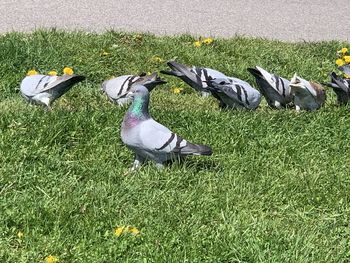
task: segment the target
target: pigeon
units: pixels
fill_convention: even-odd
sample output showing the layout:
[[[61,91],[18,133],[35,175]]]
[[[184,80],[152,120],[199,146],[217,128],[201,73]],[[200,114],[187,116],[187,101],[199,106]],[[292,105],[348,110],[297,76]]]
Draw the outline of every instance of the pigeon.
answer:
[[[248,83],[244,81],[237,78],[229,77],[224,78],[220,78],[212,79],[208,81],[208,88],[212,93],[214,97],[220,101],[220,106],[225,108],[226,107],[237,109],[256,109],[259,105],[261,101],[261,95],[259,91],[255,89]]]
[[[340,70],[345,74],[349,76],[350,76],[350,65],[348,64],[346,64],[337,68]]]
[[[331,79],[331,83],[323,83],[323,84],[332,88],[334,88],[333,89],[337,96],[337,100],[340,105],[345,105],[348,103],[350,96],[350,79],[344,79],[336,74],[337,73],[333,72],[330,75]]]
[[[131,98],[133,101],[125,115],[121,127],[121,138],[124,144],[135,153],[135,159],[133,165],[132,170],[138,169],[145,160],[153,160],[158,168],[163,168],[164,162],[189,155],[212,155],[212,149],[208,146],[193,144],[184,139],[153,119],[150,115],[148,110],[149,100],[149,91],[145,86],[137,84],[132,87],[127,96]]]
[[[181,64],[175,61],[168,61],[167,64],[171,69],[171,71],[162,70],[161,73],[169,75],[177,76],[194,89],[202,94],[203,98],[209,96],[210,94],[207,89],[207,83],[209,79],[218,78],[224,78],[227,76],[220,72],[213,69],[197,67],[193,66],[192,68]]]
[[[256,82],[261,92],[266,99],[268,104],[270,107],[279,109],[284,108],[291,102],[293,98],[290,92],[289,80],[270,73],[260,67],[256,66],[255,68],[248,68],[247,70],[256,78]]]
[[[35,75],[27,76],[23,79],[20,86],[20,90],[22,95],[25,99],[31,103],[33,103],[46,106],[48,110],[51,110],[51,105],[55,100],[59,98],[64,94],[75,84],[84,80],[86,77],[79,75],[70,75],[66,74],[61,76],[39,75]]]
[[[148,88],[149,92],[156,86],[167,82],[163,80],[155,73],[148,75],[145,73],[143,73],[139,75],[129,75],[119,76],[119,77],[104,81],[102,84],[101,90],[106,93],[109,99],[114,103],[120,106],[125,105],[130,102],[130,98],[126,98],[127,93],[129,92],[133,84],[137,83],[143,85]]]
[[[306,80],[299,77],[295,74],[290,82],[291,92],[294,97],[294,103],[298,112],[303,109],[312,111],[318,109],[324,105],[326,99],[326,95],[325,91],[320,84],[310,82]]]

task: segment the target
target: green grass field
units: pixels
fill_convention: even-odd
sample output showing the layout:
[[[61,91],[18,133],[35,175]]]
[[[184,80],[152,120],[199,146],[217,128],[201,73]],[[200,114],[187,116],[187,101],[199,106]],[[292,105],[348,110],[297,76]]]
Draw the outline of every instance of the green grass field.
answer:
[[[257,111],[240,111],[220,110],[214,98],[203,99],[178,79],[164,76],[168,83],[152,91],[150,112],[154,118],[190,141],[210,145],[214,152],[213,156],[188,158],[184,163],[175,163],[159,172],[152,163],[145,164],[138,173],[127,173],[133,161],[133,155],[122,143],[120,137],[120,124],[126,108],[119,108],[111,104],[99,90],[102,81],[113,76],[166,69],[166,65],[153,57],[159,57],[165,61],[175,59],[182,63],[215,68],[229,75],[244,79],[255,85],[253,77],[246,71],[247,67],[258,65],[289,78],[296,72],[302,77],[320,82],[328,80],[328,73],[336,68],[334,63],[336,51],[350,43],[331,42],[313,43],[290,43],[237,37],[232,39],[215,39],[214,43],[196,48],[192,36],[167,37],[109,32],[100,35],[87,33],[68,33],[52,30],[26,34],[12,33],[0,36],[0,262],[44,262],[48,254],[58,257],[60,262],[339,262],[350,262],[350,212],[349,201],[350,176],[350,106],[337,107],[334,92],[328,89],[326,106],[318,111],[297,113],[293,110],[272,110],[263,102]],[[74,68],[75,73],[87,76],[87,80],[78,85],[54,104],[52,112],[46,112],[43,108],[27,104],[19,93],[19,83],[29,69],[33,68],[44,74],[53,69],[61,72],[65,65]],[[118,237],[113,233],[117,226],[135,226],[141,233],[136,236],[126,234]],[[184,87],[183,93],[174,95],[171,91],[173,87]]]

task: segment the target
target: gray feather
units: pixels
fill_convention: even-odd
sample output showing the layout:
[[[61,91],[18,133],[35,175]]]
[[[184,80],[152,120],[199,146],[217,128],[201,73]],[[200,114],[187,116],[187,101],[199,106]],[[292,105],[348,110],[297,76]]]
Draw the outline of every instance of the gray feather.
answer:
[[[20,90],[23,97],[30,102],[44,105],[50,107],[53,101],[59,98],[64,94],[75,84],[85,79],[85,76],[73,75],[54,76],[42,75],[31,75],[33,76],[28,76],[23,79],[20,86]]]
[[[221,106],[225,107],[229,107],[235,109],[255,109],[259,106],[261,99],[261,94],[248,83],[242,80],[236,78],[230,77],[224,78],[217,78],[212,80],[208,82],[209,88],[214,96],[220,101]]]

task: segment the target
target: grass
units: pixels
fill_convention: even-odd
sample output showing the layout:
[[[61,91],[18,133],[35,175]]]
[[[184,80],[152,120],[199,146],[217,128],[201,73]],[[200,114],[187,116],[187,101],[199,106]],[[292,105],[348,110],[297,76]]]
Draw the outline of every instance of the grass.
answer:
[[[214,156],[188,158],[185,162],[173,164],[159,172],[152,163],[147,164],[137,173],[125,175],[132,163],[133,155],[120,141],[120,126],[125,110],[109,103],[99,90],[99,83],[113,75],[155,71],[166,68],[165,64],[152,60],[155,55],[165,60],[176,58],[179,62],[210,67],[254,83],[246,68],[257,65],[290,78],[296,72],[303,77],[321,82],[327,80],[327,74],[334,69],[335,51],[350,43],[331,42],[311,43],[288,43],[249,38],[217,39],[212,45],[194,48],[192,36],[162,37],[111,32],[99,35],[81,32],[69,33],[52,30],[29,34],[9,33],[0,37],[0,262],[43,262],[48,255],[57,256],[61,262],[349,262],[350,230],[349,186],[350,150],[350,106],[336,107],[334,94],[329,90],[326,106],[317,112],[302,112],[298,114],[293,110],[271,110],[264,101],[257,111],[221,111],[213,98],[203,99],[177,79],[164,76],[169,83],[154,90],[151,99],[151,113],[155,119],[191,141],[211,145],[214,151]],[[28,104],[19,95],[19,83],[29,69],[34,68],[42,73],[52,70],[60,71],[66,66],[73,67],[76,73],[87,75],[87,80],[73,89],[53,105],[52,113]],[[123,235],[117,238],[113,233],[116,226],[136,226],[141,232],[140,236]],[[176,86],[185,87],[183,94],[177,95],[171,93],[171,88]],[[20,230],[25,235],[20,238],[16,235]]]

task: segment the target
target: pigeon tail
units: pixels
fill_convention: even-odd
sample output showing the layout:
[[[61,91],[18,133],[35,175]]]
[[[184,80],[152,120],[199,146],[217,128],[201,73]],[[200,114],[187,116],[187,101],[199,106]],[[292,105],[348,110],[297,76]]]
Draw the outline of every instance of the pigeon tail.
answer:
[[[73,85],[82,81],[85,80],[86,77],[85,76],[77,75],[71,75],[73,76],[69,76],[69,78],[63,81],[57,85],[54,89],[57,95],[55,98],[56,99],[57,99],[67,92],[67,91],[71,89]]]
[[[247,69],[254,77],[258,78],[263,79],[263,76],[261,72],[255,68],[247,68]]]
[[[172,75],[180,77],[181,76],[186,76],[188,77],[192,75],[193,74],[190,70],[190,68],[186,66],[175,61],[168,61],[167,64],[171,69],[171,71],[160,71],[163,73],[168,75]]]
[[[197,144],[194,144],[187,142],[186,146],[180,149],[181,156],[182,155],[203,155],[208,156],[212,155],[212,150],[209,146]]]
[[[166,81],[162,79],[155,73],[155,72],[150,75],[145,74],[147,73],[142,73],[138,76],[139,78],[135,80],[132,84],[132,85],[136,85],[139,84],[144,86],[150,91],[152,91],[155,86],[167,83]]]

